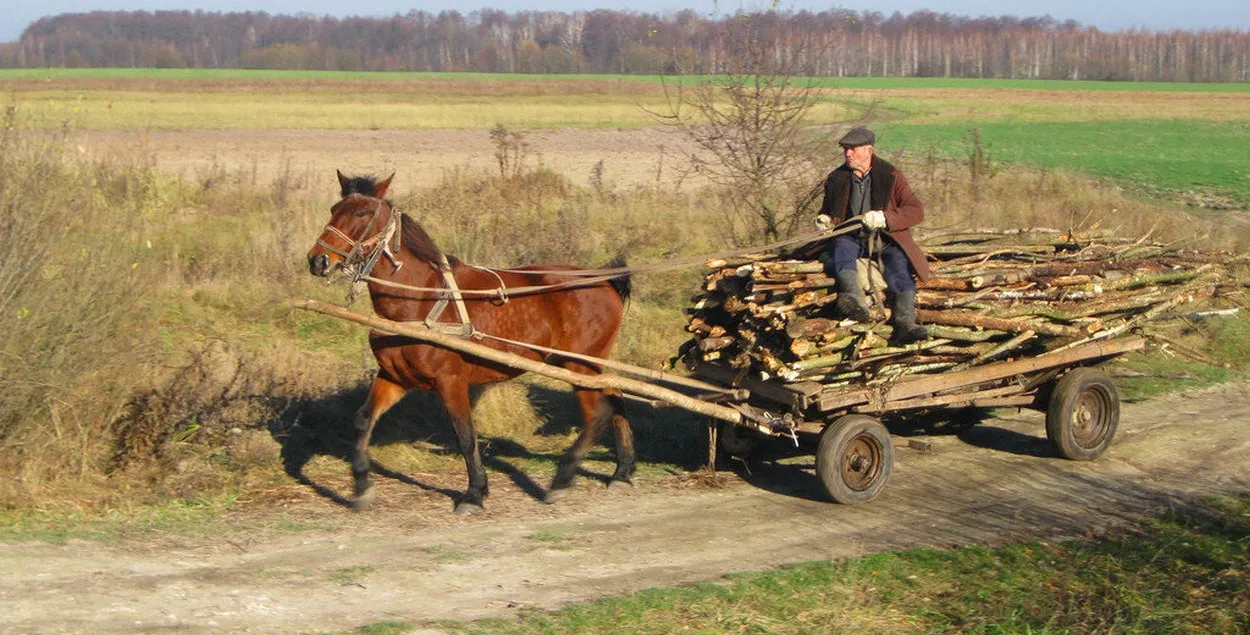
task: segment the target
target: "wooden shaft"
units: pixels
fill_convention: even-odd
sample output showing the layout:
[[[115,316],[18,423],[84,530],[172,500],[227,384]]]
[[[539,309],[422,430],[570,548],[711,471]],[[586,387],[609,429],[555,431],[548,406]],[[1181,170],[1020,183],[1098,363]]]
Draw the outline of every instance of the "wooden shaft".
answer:
[[[441,333],[421,325],[399,323],[379,317],[360,314],[341,307],[311,300],[293,302],[292,307],[312,311],[358,323],[378,330],[415,339],[517,369],[538,374],[581,387],[600,390],[614,389],[656,399],[690,411],[737,424],[744,422],[744,416],[738,411],[727,407],[705,402],[671,390],[628,378],[607,374],[585,375],[502,351],[455,336]]]

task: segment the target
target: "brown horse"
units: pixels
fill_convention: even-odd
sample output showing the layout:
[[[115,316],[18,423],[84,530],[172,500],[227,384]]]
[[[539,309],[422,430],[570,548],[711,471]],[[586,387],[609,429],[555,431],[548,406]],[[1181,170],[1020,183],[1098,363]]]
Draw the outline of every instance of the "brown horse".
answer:
[[[490,271],[466,265],[442,253],[429,235],[410,216],[399,214],[400,222],[392,226],[393,211],[386,195],[394,175],[379,182],[370,177],[346,177],[339,171],[342,199],[332,207],[330,221],[307,257],[312,275],[327,276],[340,266],[372,266],[368,287],[374,311],[381,317],[400,322],[425,321],[441,294],[387,285],[377,280],[421,288],[445,288],[443,266],[448,266],[460,290],[497,290],[502,282],[509,289],[564,283],[560,288],[513,297],[505,301],[498,296],[464,294],[469,321],[479,333],[605,359],[613,346],[630,289],[628,277],[569,284],[574,277],[553,272],[578,270],[567,266],[522,267],[536,272]],[[355,416],[356,442],[353,455],[354,506],[361,510],[371,503],[369,440],[377,419],[413,388],[437,392],[451,418],[468,473],[468,488],[454,510],[460,515],[479,512],[489,491],[471,415],[470,386],[496,383],[520,375],[520,371],[412,339],[370,331],[369,340],[379,368],[366,401]],[[578,466],[609,420],[615,430],[617,461],[611,484],[630,483],[636,465],[632,435],[620,395],[578,388],[576,394],[586,422],[576,440],[561,459],[545,500],[554,503],[571,483]],[[532,359],[544,359],[578,373],[593,374],[601,371],[591,363],[546,355],[524,347],[486,339],[487,345]],[[460,323],[454,303],[437,317],[440,322]]]

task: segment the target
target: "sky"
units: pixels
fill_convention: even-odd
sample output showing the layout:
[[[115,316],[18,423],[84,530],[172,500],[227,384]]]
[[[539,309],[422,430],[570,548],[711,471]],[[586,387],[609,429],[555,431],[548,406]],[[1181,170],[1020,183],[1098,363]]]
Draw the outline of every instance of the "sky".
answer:
[[[99,10],[144,10],[265,11],[272,14],[306,13],[316,15],[385,17],[415,9],[431,12],[454,9],[466,14],[483,7],[512,12],[531,10],[571,11],[601,8],[656,13],[690,9],[702,15],[712,16],[774,6],[765,0],[583,0],[374,0],[364,5],[324,0],[26,0],[0,12],[0,42],[15,41],[30,23],[43,16]],[[1070,19],[1108,31],[1139,27],[1152,30],[1232,28],[1250,30],[1250,4],[1245,0],[1196,0],[1188,2],[1172,0],[1049,0],[1044,3],[1022,0],[876,0],[857,4],[814,0],[777,0],[778,10],[872,9],[885,14],[923,10],[973,17],[1011,15],[1022,17],[1048,15],[1060,21]]]

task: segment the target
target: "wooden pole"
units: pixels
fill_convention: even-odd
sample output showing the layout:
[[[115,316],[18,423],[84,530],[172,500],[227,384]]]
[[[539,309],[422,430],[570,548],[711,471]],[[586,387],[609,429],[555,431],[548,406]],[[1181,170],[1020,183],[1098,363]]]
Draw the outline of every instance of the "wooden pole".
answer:
[[[467,354],[474,357],[559,380],[580,387],[600,390],[613,389],[653,398],[693,412],[737,424],[745,423],[744,414],[734,409],[702,401],[668,389],[611,374],[585,375],[483,345],[452,335],[442,333],[419,324],[405,324],[374,316],[368,316],[340,307],[312,300],[294,301],[293,307],[347,320],[382,331],[411,338]]]

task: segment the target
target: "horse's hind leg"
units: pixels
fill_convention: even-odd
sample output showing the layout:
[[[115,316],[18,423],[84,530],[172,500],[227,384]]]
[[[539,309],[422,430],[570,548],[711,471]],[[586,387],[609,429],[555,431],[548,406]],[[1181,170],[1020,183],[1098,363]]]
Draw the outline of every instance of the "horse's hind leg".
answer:
[[[609,394],[604,397],[614,411],[611,418],[616,441],[616,451],[617,457],[616,468],[609,486],[615,486],[621,484],[632,484],[632,477],[635,471],[636,461],[636,456],[631,425],[624,413],[624,399],[618,394]]]
[[[564,498],[581,462],[599,437],[605,422],[615,414],[612,406],[599,390],[578,389],[576,393],[582,410],[585,422],[577,438],[558,463],[557,470],[545,499],[549,504]],[[632,440],[629,445],[630,465],[628,472],[632,475]],[[619,462],[617,473],[621,473]]]
[[[447,381],[436,385],[436,390],[441,397],[454,426],[460,450],[465,461],[469,482],[466,492],[455,508],[455,513],[459,515],[469,515],[484,510],[484,499],[488,494],[487,476],[481,460],[476,432],[471,417],[471,402],[468,384],[464,382]]]
[[[401,386],[378,376],[372,384],[365,404],[357,411],[354,421],[356,440],[352,460],[352,469],[355,483],[354,487],[353,508],[359,511],[369,508],[374,499],[374,492],[370,483],[370,475],[371,461],[368,454],[368,448],[372,432],[377,421],[385,412],[402,398],[406,392]]]

